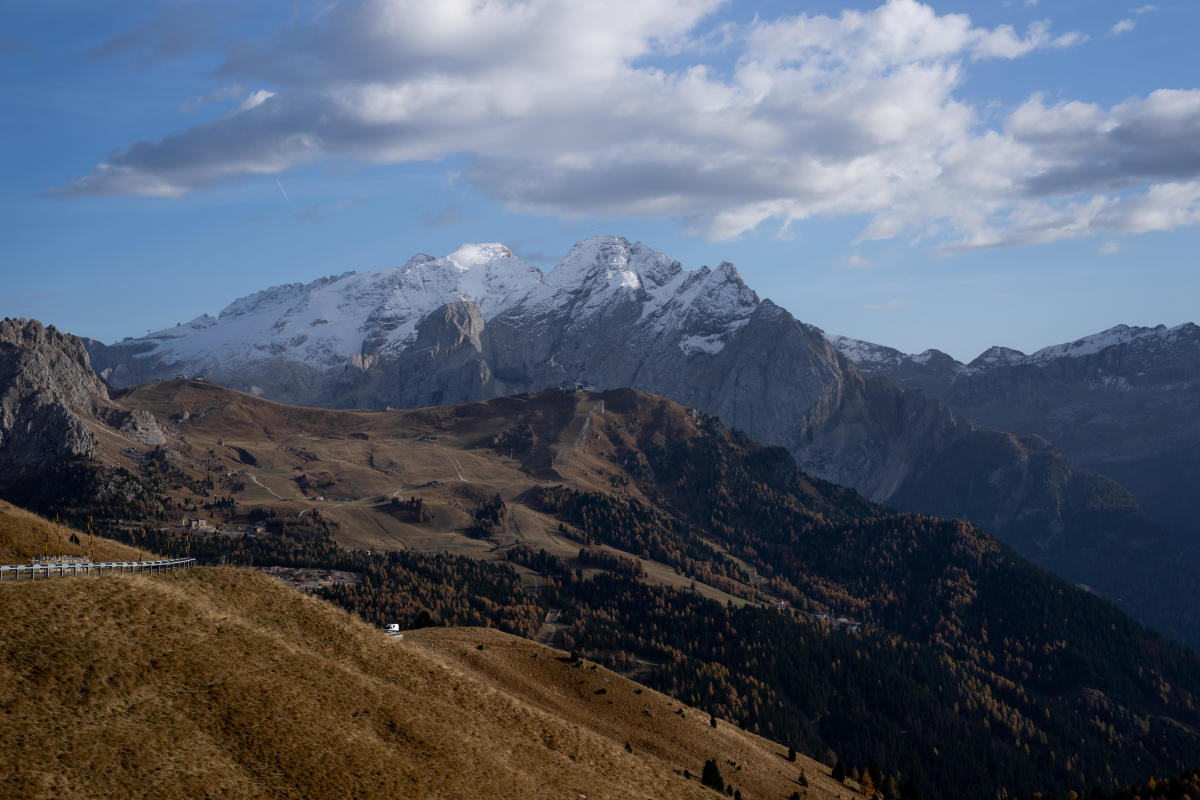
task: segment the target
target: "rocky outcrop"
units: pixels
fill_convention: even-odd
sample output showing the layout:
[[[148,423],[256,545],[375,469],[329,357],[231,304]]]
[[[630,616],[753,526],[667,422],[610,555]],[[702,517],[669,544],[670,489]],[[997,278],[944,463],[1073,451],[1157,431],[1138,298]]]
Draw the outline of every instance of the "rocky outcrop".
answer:
[[[467,301],[457,301],[438,308],[418,322],[413,346],[362,371],[347,369],[339,382],[334,405],[356,407],[380,408],[388,406],[410,408],[465,402],[504,393],[495,386],[490,365],[484,353],[485,324],[478,305]]]
[[[33,320],[5,319],[0,324],[0,475],[19,475],[52,462],[90,457],[95,449],[95,438],[83,421],[110,406],[107,388],[91,369],[87,353],[80,340]]]
[[[7,319],[0,321],[0,478],[7,479],[43,472],[56,464],[91,458],[96,452],[96,431],[104,429],[140,444],[162,444],[166,439],[154,416],[143,410],[125,410],[110,397],[107,387],[92,369],[85,345],[78,337],[62,333],[35,320]]]

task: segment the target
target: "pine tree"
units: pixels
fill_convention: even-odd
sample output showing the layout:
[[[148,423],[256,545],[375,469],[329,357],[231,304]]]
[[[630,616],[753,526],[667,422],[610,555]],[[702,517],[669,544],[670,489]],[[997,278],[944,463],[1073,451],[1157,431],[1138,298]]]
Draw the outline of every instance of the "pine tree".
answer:
[[[701,777],[701,781],[704,785],[714,789],[719,792],[723,792],[725,788],[725,783],[719,769],[716,758],[712,758],[705,761]]]
[[[832,769],[831,777],[839,783],[844,783],[847,776],[846,770],[843,763],[839,758]]]
[[[789,746],[788,754],[787,757],[789,762],[795,762],[797,757],[796,749],[792,746]]]
[[[883,778],[881,769],[876,761],[872,760],[867,764],[867,774],[869,775],[874,786],[882,788]]]

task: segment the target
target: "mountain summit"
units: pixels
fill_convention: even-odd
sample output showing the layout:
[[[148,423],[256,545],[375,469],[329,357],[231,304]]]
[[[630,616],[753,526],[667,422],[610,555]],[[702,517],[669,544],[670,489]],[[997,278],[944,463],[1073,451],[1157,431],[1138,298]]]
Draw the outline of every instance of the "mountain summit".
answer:
[[[983,525],[1044,565],[1117,598],[1127,588],[1104,544],[1115,539],[1152,550],[1160,540],[1129,493],[1111,481],[1076,469],[1044,439],[981,431],[936,401],[877,378],[869,380],[817,329],[755,293],[731,264],[688,270],[662,253],[620,237],[598,236],[579,242],[548,275],[523,262],[500,244],[465,245],[442,259],[416,255],[402,267],[278,287],[235,301],[218,316],[108,346],[88,343],[94,366],[116,387],[187,373],[283,402],[338,408],[417,407],[461,403],[578,382],[644,390],[708,412],[765,443],[785,446],[804,470],[900,508],[966,518]],[[931,369],[941,363],[940,354],[929,354]]]

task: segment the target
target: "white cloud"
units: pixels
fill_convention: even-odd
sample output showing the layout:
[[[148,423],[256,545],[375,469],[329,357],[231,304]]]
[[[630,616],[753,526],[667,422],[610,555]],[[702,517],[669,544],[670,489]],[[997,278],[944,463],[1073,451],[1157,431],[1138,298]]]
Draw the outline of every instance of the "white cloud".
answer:
[[[238,107],[237,111],[246,111],[257,107],[270,98],[275,96],[274,92],[263,89],[260,89],[248,95]]]
[[[903,301],[899,299],[893,299],[881,304],[865,304],[861,307],[865,310],[892,310],[900,308],[904,305]]]
[[[1188,195],[1162,189],[1200,177],[1197,125],[1198,91],[1158,92],[1108,108],[1067,101],[1051,105],[1036,96],[1011,113],[1002,129],[989,129],[958,91],[975,61],[1013,59],[1082,42],[1078,33],[1054,34],[1049,23],[979,28],[965,14],[942,14],[915,0],[891,0],[872,10],[758,20],[743,29],[710,22],[720,0],[608,1],[364,0],[287,28],[270,42],[233,45],[219,74],[244,85],[263,85],[234,112],[156,141],[135,143],[54,193],[177,196],[246,174],[277,174],[292,166],[337,157],[382,164],[465,156],[462,178],[511,209],[573,217],[611,215],[680,219],[688,229],[713,238],[736,237],[771,219],[782,226],[819,216],[864,215],[870,220],[861,239],[913,236],[956,249],[1047,241],[1111,226],[1189,224]],[[1126,224],[1087,213],[1097,203],[1111,215],[1125,208]],[[1142,224],[1132,221],[1139,191],[1143,194]]]
[[[1104,255],[1112,255],[1117,253],[1120,251],[1121,247],[1120,243],[1114,240],[1110,240],[1103,243],[1097,250],[1098,253]]]
[[[1146,4],[1132,10],[1135,15],[1139,15],[1155,11],[1157,10],[1157,6],[1153,4]]]
[[[856,268],[861,268],[870,266],[872,262],[858,254],[852,254],[842,259],[842,263],[849,267]]]
[[[1126,18],[1120,20],[1112,26],[1109,33],[1114,36],[1130,32],[1136,28],[1136,22],[1130,18]]]
[[[943,255],[967,251],[1017,245],[1045,243],[1068,239],[1119,234],[1138,234],[1164,231],[1200,224],[1200,182],[1158,184],[1141,193],[1113,196],[1100,195],[1064,205],[1038,200],[1021,202],[991,225],[979,229],[958,241],[944,245],[938,251]]]

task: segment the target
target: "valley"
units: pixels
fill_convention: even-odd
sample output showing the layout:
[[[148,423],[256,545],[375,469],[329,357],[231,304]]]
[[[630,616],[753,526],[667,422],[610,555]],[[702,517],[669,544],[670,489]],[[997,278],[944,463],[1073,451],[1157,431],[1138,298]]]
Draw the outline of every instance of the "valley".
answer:
[[[831,780],[828,767],[801,756],[790,763],[778,745],[724,722],[712,728],[706,715],[596,665],[490,629],[426,629],[392,640],[361,620],[249,570],[206,567],[175,575],[68,578],[0,585],[0,601],[7,612],[0,647],[0,752],[4,753],[5,793],[25,798],[123,796],[162,798],[218,793],[223,797],[546,797],[713,796],[699,781],[705,760],[719,757],[722,775],[744,797],[788,796],[804,772],[806,797],[833,798],[852,789]],[[7,506],[0,508],[0,547],[21,546],[11,532],[29,518]]]
[[[1106,601],[1033,568],[989,535],[965,522],[897,513],[800,471],[786,450],[762,446],[702,411],[634,390],[578,391],[555,389],[473,403],[402,411],[329,410],[284,405],[192,378],[150,383],[110,394],[99,384],[84,394],[54,382],[76,366],[50,371],[18,412],[66,414],[70,440],[39,440],[37,447],[78,447],[81,454],[27,467],[16,457],[0,463],[2,496],[65,519],[95,517],[99,530],[131,542],[147,531],[145,547],[168,556],[186,551],[204,563],[282,569],[282,576],[376,625],[483,627],[553,643],[772,741],[861,770],[872,761],[898,786],[909,783],[930,797],[985,797],[1075,786],[1126,783],[1151,772],[1182,771],[1200,749],[1200,658],[1139,626]],[[26,351],[27,364],[86,364],[76,339],[32,331],[50,346]]]
[[[282,4],[145,0],[133,3],[6,3],[0,19],[0,93],[5,151],[0,210],[0,800],[325,800],[1200,800],[1200,334],[1196,261],[1200,223],[1200,91],[1194,79],[1200,17],[1191,3],[675,0],[328,0]]]

